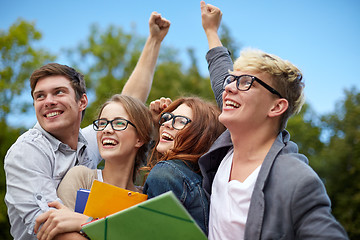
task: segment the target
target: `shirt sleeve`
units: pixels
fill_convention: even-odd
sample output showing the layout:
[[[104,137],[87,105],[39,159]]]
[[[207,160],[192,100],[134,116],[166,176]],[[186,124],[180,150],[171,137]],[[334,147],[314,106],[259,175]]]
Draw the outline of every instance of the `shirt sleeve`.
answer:
[[[346,232],[336,219],[331,215],[331,205],[324,186],[320,179],[316,176],[307,176],[300,180],[294,189],[294,192],[292,200],[294,224],[297,238],[302,239],[348,239]]]
[[[9,214],[10,222],[19,222],[17,218],[21,218],[21,223],[25,225],[26,229],[22,226],[11,226],[17,231],[26,231],[30,234],[32,233],[36,217],[43,212],[48,210],[47,202],[58,200],[56,193],[57,181],[53,177],[52,164],[50,159],[55,157],[41,150],[44,143],[22,141],[22,142],[13,145],[8,152],[5,158],[4,165],[6,175],[7,193],[6,191],[5,201],[9,210]],[[52,146],[47,146],[48,148]]]
[[[215,98],[219,107],[222,108],[222,100],[223,84],[225,76],[230,73],[228,71],[233,69],[233,65],[232,60],[230,56],[230,52],[224,47],[216,47],[209,50],[206,57],[208,63],[208,67],[210,75],[210,79],[213,92],[214,92]]]
[[[90,158],[94,163],[89,167],[95,169],[102,159],[98,147],[96,135],[96,131],[93,129],[92,125],[90,125],[80,130],[86,140],[88,144],[87,145],[87,150]]]

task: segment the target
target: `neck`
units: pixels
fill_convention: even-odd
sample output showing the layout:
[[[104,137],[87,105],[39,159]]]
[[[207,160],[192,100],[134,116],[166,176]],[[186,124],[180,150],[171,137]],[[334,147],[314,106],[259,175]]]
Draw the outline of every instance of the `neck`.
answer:
[[[53,136],[63,143],[68,145],[71,149],[75,150],[77,149],[79,133],[80,129],[81,120],[81,116],[80,115],[76,123],[72,124],[72,127],[65,130],[64,129],[60,129],[56,132],[53,133]]]
[[[247,129],[238,129],[235,131],[230,130],[232,140],[234,148],[234,158],[238,161],[256,161],[261,163],[264,159],[269,151],[277,136],[277,134],[270,128],[262,127],[257,128],[252,128],[251,130]]]
[[[71,149],[75,150],[77,149],[78,141],[79,134],[80,128],[76,128],[78,129],[72,129],[71,131],[67,131],[66,134],[67,135],[63,134],[60,133],[55,136],[57,139],[63,143],[68,145]]]
[[[133,181],[133,180],[134,158],[128,158],[130,159],[119,161],[110,161],[105,160],[105,166],[102,172],[104,182],[108,183],[121,188],[126,189],[133,191],[138,191]]]

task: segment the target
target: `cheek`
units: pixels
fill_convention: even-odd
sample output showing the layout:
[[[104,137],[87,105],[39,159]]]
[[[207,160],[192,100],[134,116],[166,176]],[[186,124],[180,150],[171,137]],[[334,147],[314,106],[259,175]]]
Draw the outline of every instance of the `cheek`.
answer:
[[[98,131],[97,130],[96,135],[97,142],[100,146],[101,140],[102,131]]]

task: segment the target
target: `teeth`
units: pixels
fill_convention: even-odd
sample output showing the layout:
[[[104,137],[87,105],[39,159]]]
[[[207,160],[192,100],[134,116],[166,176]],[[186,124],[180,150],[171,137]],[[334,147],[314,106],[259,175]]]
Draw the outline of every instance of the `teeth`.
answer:
[[[47,114],[46,113],[46,117],[51,117],[56,116],[62,114],[59,112],[52,112]]]
[[[226,107],[231,108],[239,108],[240,106],[241,105],[237,103],[230,100],[226,100],[225,103]]]
[[[162,137],[163,139],[172,140],[174,139],[173,136],[172,136],[169,134],[165,132],[163,134],[162,132]]]
[[[108,144],[110,144],[115,145],[116,143],[116,141],[111,139],[106,139],[102,141],[102,143],[103,145]]]

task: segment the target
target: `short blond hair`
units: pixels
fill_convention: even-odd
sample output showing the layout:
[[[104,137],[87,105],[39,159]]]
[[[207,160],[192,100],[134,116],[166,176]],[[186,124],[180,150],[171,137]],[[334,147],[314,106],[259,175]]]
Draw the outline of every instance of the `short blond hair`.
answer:
[[[287,120],[294,114],[299,113],[305,101],[304,90],[305,85],[302,79],[302,74],[300,70],[290,62],[272,54],[269,54],[258,49],[247,48],[241,52],[240,56],[234,63],[234,71],[249,71],[270,74],[272,81],[272,87],[276,89],[284,98],[286,98],[289,104],[288,108],[281,118],[279,129],[281,132],[286,126]]]

